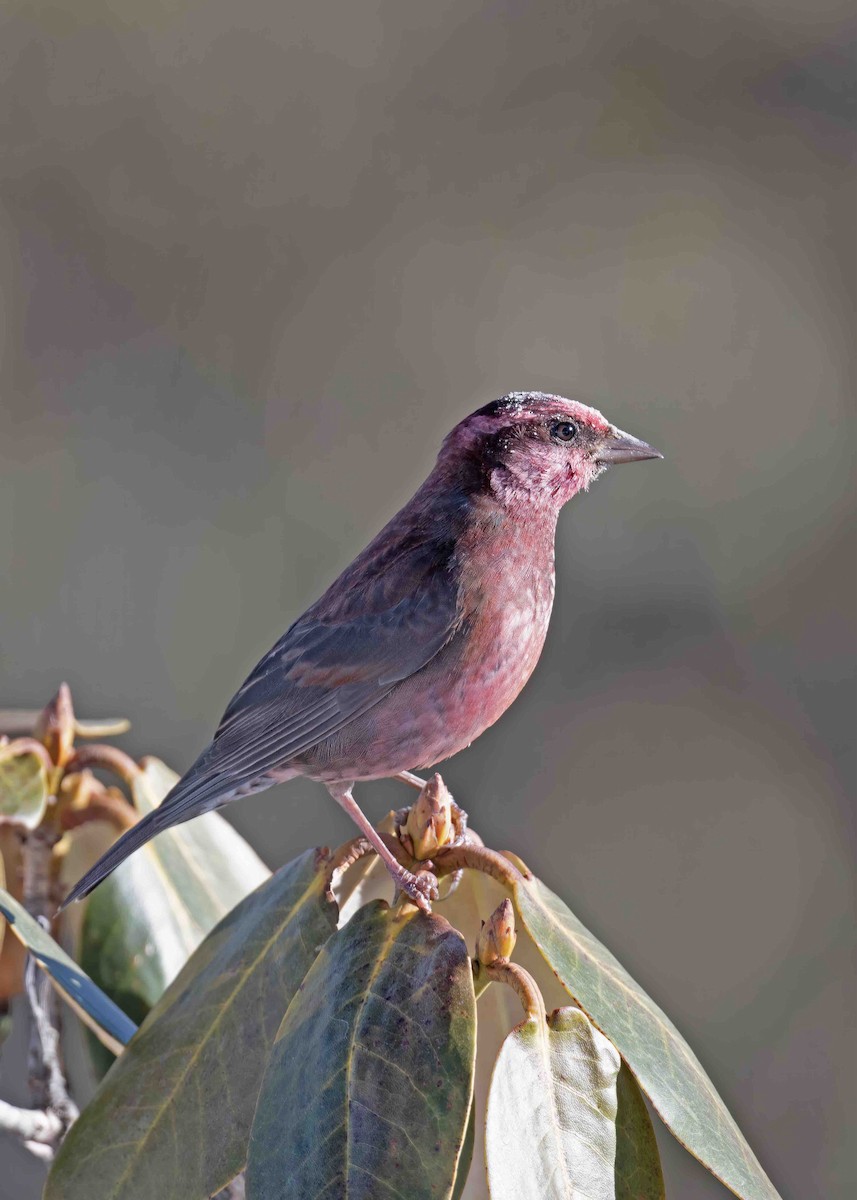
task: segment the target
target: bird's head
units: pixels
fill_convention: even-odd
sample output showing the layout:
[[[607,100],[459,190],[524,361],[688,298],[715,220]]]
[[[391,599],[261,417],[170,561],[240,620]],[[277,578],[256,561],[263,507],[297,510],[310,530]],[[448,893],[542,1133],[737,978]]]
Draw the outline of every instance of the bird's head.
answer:
[[[584,490],[610,465],[663,457],[656,449],[616,428],[596,409],[563,397],[536,392],[514,392],[485,406],[458,423],[444,441],[439,462],[495,493],[502,500],[526,496],[528,503],[557,509],[579,491]]]

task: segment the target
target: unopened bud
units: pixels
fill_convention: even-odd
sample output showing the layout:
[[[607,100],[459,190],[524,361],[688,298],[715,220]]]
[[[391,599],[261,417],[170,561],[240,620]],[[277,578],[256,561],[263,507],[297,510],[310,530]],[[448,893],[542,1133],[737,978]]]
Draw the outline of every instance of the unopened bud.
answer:
[[[64,766],[72,752],[75,734],[75,719],[70,689],[66,683],[62,683],[53,699],[42,711],[37,719],[34,732],[35,736],[43,743],[55,765]]]
[[[492,914],[488,921],[483,923],[478,939],[476,949],[478,961],[487,967],[500,959],[506,960],[511,957],[516,943],[516,934],[513,909],[510,899],[505,898]]]
[[[439,774],[435,773],[422,789],[417,800],[408,812],[405,830],[413,845],[413,857],[420,861],[429,859],[454,836],[452,817],[452,796]]]

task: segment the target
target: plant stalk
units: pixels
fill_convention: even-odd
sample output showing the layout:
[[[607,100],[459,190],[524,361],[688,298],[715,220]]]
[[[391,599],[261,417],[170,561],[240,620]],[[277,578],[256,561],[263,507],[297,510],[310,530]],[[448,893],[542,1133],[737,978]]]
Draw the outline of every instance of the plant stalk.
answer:
[[[13,1111],[8,1105],[1,1115],[7,1123],[2,1126],[22,1137],[31,1152],[44,1159],[51,1159],[64,1134],[79,1114],[69,1094],[60,1052],[61,1011],[58,997],[47,975],[39,969],[34,959],[29,955],[25,972],[25,993],[29,1009],[28,1075],[32,1109]],[[52,853],[60,833],[49,824],[44,824],[24,837],[22,844],[22,903],[29,913],[47,930],[56,907],[52,874]]]
[[[528,1018],[545,1024],[547,1019],[545,1004],[540,990],[535,980],[525,969],[514,963],[500,959],[487,966],[477,962],[474,968],[475,979],[478,984],[485,980],[504,984],[512,988],[518,996]]]

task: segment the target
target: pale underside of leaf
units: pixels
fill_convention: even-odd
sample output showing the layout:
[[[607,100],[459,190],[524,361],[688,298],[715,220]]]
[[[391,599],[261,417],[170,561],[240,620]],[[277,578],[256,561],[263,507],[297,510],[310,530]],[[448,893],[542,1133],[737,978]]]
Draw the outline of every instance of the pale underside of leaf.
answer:
[[[251,1141],[247,1175],[247,1200],[381,1200],[385,1197],[403,1197],[407,1200],[446,1200],[451,1194],[470,1109],[475,1038],[475,1004],[470,963],[463,941],[444,919],[407,909],[396,912],[377,900],[359,911],[325,947],[289,1008],[279,1031],[260,1096]]]
[[[48,1181],[45,1200],[151,1200],[202,1200],[226,1185],[243,1167],[253,1111],[267,1056],[283,1014],[320,947],[336,926],[336,908],[325,896],[324,859],[311,850],[283,868],[229,913],[202,943],[147,1018],[136,1037],[105,1078],[95,1096],[64,1142]]]
[[[491,1200],[615,1200],[614,1168],[616,1147],[616,1083],[620,1061],[616,1050],[579,1009],[567,1008],[554,1013],[548,1025],[533,1017],[516,1027],[505,1040],[492,1075],[486,1120],[486,1154]]]
[[[42,820],[48,800],[48,783],[45,762],[41,756],[33,752],[13,753],[10,747],[0,747],[0,822],[10,822],[31,830],[37,828]]]
[[[566,989],[617,1048],[666,1125],[681,1143],[742,1200],[780,1200],[778,1195],[695,1055],[669,1019],[597,939],[583,926],[562,901],[536,879],[516,884],[513,897],[519,917]]]
[[[184,913],[191,929],[196,931],[197,939],[251,891],[271,875],[270,871],[243,838],[218,813],[210,812],[163,832],[146,844],[138,854],[148,854],[152,870],[158,874],[167,899]],[[181,777],[155,757],[143,759],[143,772],[131,783],[135,805],[143,816],[157,807]]]

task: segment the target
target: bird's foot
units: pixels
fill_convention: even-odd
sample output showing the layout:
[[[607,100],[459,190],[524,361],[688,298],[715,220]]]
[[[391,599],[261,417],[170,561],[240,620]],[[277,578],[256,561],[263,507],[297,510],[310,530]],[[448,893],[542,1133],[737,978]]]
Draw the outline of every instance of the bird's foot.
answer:
[[[406,894],[415,905],[422,911],[431,914],[431,901],[437,900],[439,895],[437,879],[429,870],[422,870],[415,874],[400,866],[398,871],[390,872],[398,889]]]

